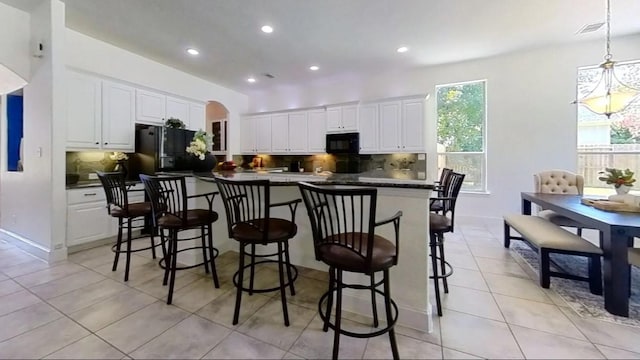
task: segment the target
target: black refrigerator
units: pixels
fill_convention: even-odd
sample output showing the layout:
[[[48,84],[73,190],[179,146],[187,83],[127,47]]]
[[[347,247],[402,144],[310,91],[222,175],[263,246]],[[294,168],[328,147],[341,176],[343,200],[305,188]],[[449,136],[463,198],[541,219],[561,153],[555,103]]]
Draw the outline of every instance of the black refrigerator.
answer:
[[[193,156],[185,151],[194,137],[195,131],[147,125],[136,124],[135,145],[136,152],[129,162],[130,168],[129,174],[131,180],[139,180],[139,174],[155,175],[157,172],[168,171],[188,171],[193,169]]]

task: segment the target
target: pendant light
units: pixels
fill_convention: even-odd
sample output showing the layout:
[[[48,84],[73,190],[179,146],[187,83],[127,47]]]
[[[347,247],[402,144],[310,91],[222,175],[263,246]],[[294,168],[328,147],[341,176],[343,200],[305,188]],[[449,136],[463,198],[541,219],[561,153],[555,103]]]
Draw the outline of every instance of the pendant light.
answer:
[[[610,47],[610,25],[611,21],[610,0],[606,0],[606,54],[603,62],[599,66],[602,71],[599,81],[593,90],[584,97],[573,102],[584,106],[589,110],[597,114],[606,115],[608,119],[613,114],[622,111],[635,100],[639,93],[639,91],[624,84],[616,77],[614,69],[615,63],[612,59]]]

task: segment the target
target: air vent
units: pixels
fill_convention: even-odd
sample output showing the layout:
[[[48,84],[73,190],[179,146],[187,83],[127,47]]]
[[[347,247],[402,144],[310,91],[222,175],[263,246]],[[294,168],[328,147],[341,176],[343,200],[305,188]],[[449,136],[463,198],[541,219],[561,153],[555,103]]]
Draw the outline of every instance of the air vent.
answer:
[[[263,73],[265,74],[261,74],[264,76],[270,79],[276,78],[271,74],[267,73]]]
[[[598,30],[606,23],[602,22],[600,22],[598,23],[588,24],[584,26],[579,30],[575,33],[578,34],[583,34],[593,32]]]

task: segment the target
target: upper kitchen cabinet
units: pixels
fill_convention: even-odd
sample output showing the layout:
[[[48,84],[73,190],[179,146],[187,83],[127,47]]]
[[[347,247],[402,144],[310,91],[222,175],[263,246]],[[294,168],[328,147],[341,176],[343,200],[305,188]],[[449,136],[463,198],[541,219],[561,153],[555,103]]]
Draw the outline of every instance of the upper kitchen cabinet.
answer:
[[[187,128],[193,130],[205,129],[206,112],[206,108],[204,104],[189,102],[189,114]]]
[[[101,148],[102,105],[102,94],[101,79],[84,74],[68,71],[67,102],[67,137],[66,142],[68,148],[91,149],[97,149]]]
[[[355,102],[354,104],[330,106],[327,106],[326,111],[326,132],[350,132],[358,130],[358,106]]]
[[[425,96],[420,96],[399,100],[383,102],[379,103],[379,152],[389,153],[400,152],[426,152],[425,137]]]
[[[301,111],[297,112],[272,114],[271,117],[271,153],[276,154],[280,154],[285,153],[290,154],[294,153],[299,154],[304,154],[308,152],[308,146],[307,131],[308,127],[307,120],[308,115],[306,111]]]
[[[271,123],[271,116],[267,115],[246,116],[241,123],[241,152],[246,154],[267,153],[271,153],[271,134],[272,130]]]
[[[425,135],[426,130],[425,123],[425,102],[426,100],[425,95],[417,98],[402,100],[402,116],[403,120],[402,135],[402,150],[408,152],[426,152]]]
[[[307,111],[308,147],[308,153],[325,153],[326,141],[326,113],[324,109],[316,109]]]
[[[360,148],[360,153],[366,154],[369,153],[374,153],[378,152],[378,130],[379,108],[377,103],[368,103],[366,104],[361,104],[359,111],[359,118]]]
[[[164,119],[163,124],[166,119],[173,118],[181,120],[185,125],[186,128],[190,128],[189,109],[189,102],[180,99],[174,98],[167,96],[166,99],[165,114],[163,115]]]
[[[137,89],[136,92],[136,122],[146,123],[154,125],[163,125],[165,121],[166,105],[166,97],[165,95],[145,90]]]
[[[104,150],[134,151],[134,89],[129,86],[115,82],[100,79],[100,78],[80,73],[68,71],[67,102],[67,135],[66,148],[74,150],[99,149]]]
[[[205,109],[204,104],[177,98],[146,90],[138,89],[136,92],[136,122],[154,125],[164,125],[167,119],[172,118],[178,119],[182,121],[187,129],[196,130],[203,128],[205,120]]]
[[[102,145],[103,149],[110,149],[124,151],[134,151],[135,145],[134,135],[135,97],[135,89],[129,86],[105,80],[102,84]]]

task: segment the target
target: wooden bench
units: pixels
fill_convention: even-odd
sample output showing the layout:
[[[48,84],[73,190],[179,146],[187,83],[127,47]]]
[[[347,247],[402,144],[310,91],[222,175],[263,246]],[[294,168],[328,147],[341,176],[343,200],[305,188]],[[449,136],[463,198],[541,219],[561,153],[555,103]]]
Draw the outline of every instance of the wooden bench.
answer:
[[[537,216],[515,214],[504,216],[504,247],[509,248],[511,240],[524,240],[539,254],[539,282],[541,287],[549,289],[551,276],[588,282],[591,293],[598,295],[602,295],[601,266],[601,257],[603,253],[601,249],[587,240],[554,224],[547,220]],[[562,272],[555,272],[550,270],[550,253],[556,253],[588,257],[589,277],[584,277]],[[511,227],[522,236],[512,236],[510,232]]]

